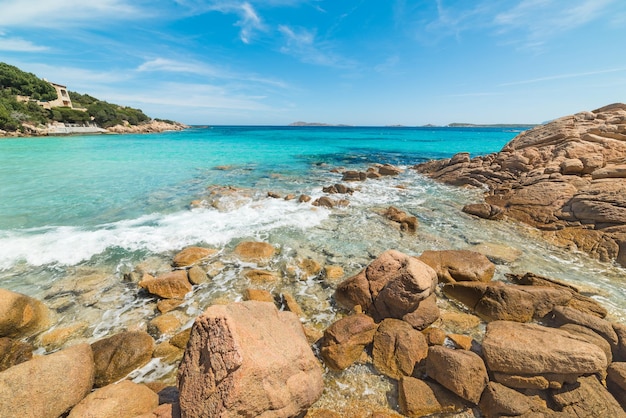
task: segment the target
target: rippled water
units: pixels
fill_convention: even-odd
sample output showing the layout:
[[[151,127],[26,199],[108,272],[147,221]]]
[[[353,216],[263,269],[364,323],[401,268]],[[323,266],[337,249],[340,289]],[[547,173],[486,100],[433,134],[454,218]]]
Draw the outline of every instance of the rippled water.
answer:
[[[178,310],[184,328],[210,304],[241,300],[246,287],[264,288],[276,295],[286,291],[294,295],[304,312],[303,324],[320,332],[344,313],[336,308],[331,296],[339,280],[329,281],[322,276],[304,277],[297,264],[308,257],[323,265],[342,266],[347,279],[384,251],[392,248],[414,255],[430,249],[473,249],[480,244],[516,257],[507,262],[497,261],[496,279],[504,279],[504,274],[532,272],[574,283],[609,309],[610,319],[625,323],[624,269],[550,246],[541,240],[536,232],[517,223],[485,221],[460,212],[463,204],[481,200],[480,191],[452,188],[434,183],[409,169],[410,165],[429,158],[446,157],[460,151],[482,154],[499,150],[516,133],[491,129],[303,128],[249,128],[223,127],[157,135],[14,139],[0,140],[0,286],[39,298],[55,311],[56,329],[75,327],[67,345],[83,340],[90,342],[124,329],[143,329],[156,314],[156,300],[138,291],[137,284],[123,280],[124,274],[136,269],[153,272],[167,271],[173,254],[189,245],[209,246],[220,251],[211,264],[213,280],[196,287]],[[354,403],[375,407],[395,398],[395,384],[363,363],[340,373],[326,372],[326,389],[318,406],[347,412],[354,409]],[[406,170],[399,176],[350,184],[357,191],[346,197],[351,205],[330,210],[291,200],[268,198],[266,193],[322,195],[322,187],[339,182],[342,175],[330,171],[336,167],[363,169],[376,162],[399,164]],[[265,269],[275,272],[279,280],[267,283],[252,283],[243,273],[256,266],[237,260],[231,250],[243,240],[264,240],[276,246],[278,254]],[[418,217],[419,225],[417,234],[403,233],[380,214],[391,204]],[[175,365],[154,360],[134,375],[137,381],[174,380]],[[237,190],[214,207],[190,207],[190,201],[209,198],[208,186],[234,186]],[[59,349],[58,344],[40,348],[41,353]]]

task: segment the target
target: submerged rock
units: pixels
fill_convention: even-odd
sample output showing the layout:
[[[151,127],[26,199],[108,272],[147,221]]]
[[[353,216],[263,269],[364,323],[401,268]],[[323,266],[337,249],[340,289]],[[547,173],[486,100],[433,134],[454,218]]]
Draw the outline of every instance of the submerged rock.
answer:
[[[46,329],[50,326],[50,314],[48,308],[41,302],[31,297],[4,289],[0,289],[0,337],[25,337]]]

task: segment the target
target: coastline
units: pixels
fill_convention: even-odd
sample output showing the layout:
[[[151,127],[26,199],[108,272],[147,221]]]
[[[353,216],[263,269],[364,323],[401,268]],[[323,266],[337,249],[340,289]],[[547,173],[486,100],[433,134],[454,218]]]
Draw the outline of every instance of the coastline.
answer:
[[[47,136],[64,136],[87,135],[114,134],[138,134],[157,133],[171,131],[181,131],[189,128],[189,126],[178,122],[158,120],[154,119],[149,122],[138,125],[131,125],[127,123],[107,128],[101,128],[95,125],[91,126],[81,126],[67,125],[62,123],[52,124],[47,127],[37,127],[33,125],[24,124],[25,132],[16,131],[0,134],[0,139],[7,138],[23,138]]]

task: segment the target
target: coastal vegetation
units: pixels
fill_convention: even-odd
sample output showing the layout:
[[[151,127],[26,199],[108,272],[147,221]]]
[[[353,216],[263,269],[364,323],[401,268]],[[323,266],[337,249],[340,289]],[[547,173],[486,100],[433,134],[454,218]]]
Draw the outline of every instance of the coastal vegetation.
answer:
[[[95,124],[103,128],[126,124],[135,126],[151,120],[142,110],[110,103],[88,95],[70,91],[69,95],[74,107],[63,106],[51,107],[47,110],[44,105],[57,99],[57,93],[54,87],[48,82],[31,73],[25,72],[14,66],[0,62],[0,130],[11,132],[25,130],[24,124],[37,126],[55,122],[74,124]]]

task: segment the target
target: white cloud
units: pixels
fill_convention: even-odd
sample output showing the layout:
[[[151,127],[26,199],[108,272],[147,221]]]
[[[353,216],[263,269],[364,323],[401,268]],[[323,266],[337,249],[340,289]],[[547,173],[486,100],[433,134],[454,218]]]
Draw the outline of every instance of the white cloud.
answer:
[[[137,2],[131,2],[127,0],[102,0],[86,2],[82,0],[3,0],[0,4],[0,27],[17,27],[21,29],[32,27],[51,28],[59,28],[79,26],[96,23],[106,24],[112,20],[127,20],[145,17],[150,14],[149,9],[141,9],[137,6]]]
[[[188,9],[190,13],[196,15],[211,12],[219,12],[225,14],[234,14],[240,18],[234,25],[240,27],[240,38],[243,43],[250,43],[255,32],[260,31],[266,31],[267,28],[263,22],[261,17],[257,12],[251,2],[235,0],[174,0],[180,5]]]
[[[29,41],[19,38],[4,38],[0,33],[0,51],[26,52],[40,52],[49,50],[50,48],[43,46],[37,45]]]
[[[535,48],[539,47],[550,38],[577,28],[600,18],[608,15],[610,11],[610,6],[616,4],[616,0],[572,0],[565,6],[562,2],[554,0],[522,0],[513,7],[494,16],[493,22],[500,34],[506,34],[518,30],[525,32],[526,39],[522,41],[526,47]]]
[[[342,68],[353,68],[356,64],[328,50],[329,48],[318,44],[316,41],[316,35],[314,31],[310,31],[304,28],[294,29],[286,25],[280,25],[278,29],[285,39],[285,45],[279,50],[283,53],[295,56],[303,62],[323,66]]]
[[[505,83],[498,85],[501,87],[518,85],[531,84],[547,81],[551,81],[555,80],[564,79],[578,78],[611,73],[622,72],[626,72],[626,67],[624,68],[617,68],[602,70],[578,73],[568,73],[549,76],[531,79]]]
[[[159,57],[146,61],[135,70],[141,72],[167,72],[192,74],[204,77],[227,80],[239,80],[246,84],[257,83],[273,87],[284,89],[288,88],[287,84],[279,80],[261,77],[255,74],[243,73],[223,68],[219,68],[205,63],[194,61],[183,61]]]

